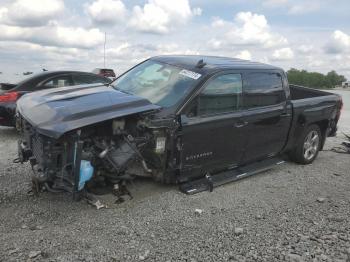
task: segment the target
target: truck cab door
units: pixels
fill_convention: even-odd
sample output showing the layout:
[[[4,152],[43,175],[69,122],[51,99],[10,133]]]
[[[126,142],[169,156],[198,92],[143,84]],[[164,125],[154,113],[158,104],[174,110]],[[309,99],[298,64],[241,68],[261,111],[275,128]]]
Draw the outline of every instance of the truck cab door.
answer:
[[[279,72],[269,71],[264,72],[261,71],[257,72],[244,73],[243,88],[243,103],[245,110],[244,120],[248,123],[246,130],[246,134],[248,137],[248,141],[243,161],[245,163],[253,162],[262,159],[272,156],[277,155],[285,146],[290,128],[292,117],[292,107],[287,98],[287,95],[283,87],[283,80],[282,76]]]
[[[181,114],[180,153],[180,175],[179,179],[181,182],[193,179],[193,178],[203,176],[208,172],[212,173],[235,166],[240,165],[246,143],[246,139],[244,129],[247,125],[242,119],[241,103],[242,97],[242,79],[239,73],[227,73],[214,76],[205,83],[194,98],[189,102]]]

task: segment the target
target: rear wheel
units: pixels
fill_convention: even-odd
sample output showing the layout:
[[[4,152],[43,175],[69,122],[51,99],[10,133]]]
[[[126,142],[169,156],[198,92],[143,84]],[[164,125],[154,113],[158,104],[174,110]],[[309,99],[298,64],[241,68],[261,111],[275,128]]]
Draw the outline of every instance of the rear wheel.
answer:
[[[294,161],[298,163],[304,164],[308,164],[312,163],[317,156],[321,146],[322,137],[321,132],[319,126],[315,125],[311,125],[306,129],[298,143],[295,149],[292,153],[291,156]]]

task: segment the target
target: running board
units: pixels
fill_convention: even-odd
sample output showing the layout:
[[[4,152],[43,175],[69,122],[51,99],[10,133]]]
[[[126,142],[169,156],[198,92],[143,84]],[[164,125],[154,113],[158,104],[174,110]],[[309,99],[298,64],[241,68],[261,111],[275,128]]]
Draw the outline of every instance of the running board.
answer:
[[[198,193],[204,191],[212,191],[213,188],[234,181],[268,170],[272,168],[277,165],[285,163],[285,161],[280,158],[272,158],[261,161],[248,165],[240,167],[210,176],[211,175],[206,175],[206,177],[196,180],[184,183],[185,184],[180,185],[180,191],[190,195]]]

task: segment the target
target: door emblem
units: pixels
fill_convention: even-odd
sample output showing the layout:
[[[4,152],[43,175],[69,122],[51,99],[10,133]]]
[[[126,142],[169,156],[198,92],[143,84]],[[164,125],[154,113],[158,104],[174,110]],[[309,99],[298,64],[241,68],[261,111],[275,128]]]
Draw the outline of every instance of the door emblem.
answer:
[[[213,152],[206,152],[197,154],[194,155],[186,156],[186,161],[199,159],[200,158],[208,157],[213,155]]]

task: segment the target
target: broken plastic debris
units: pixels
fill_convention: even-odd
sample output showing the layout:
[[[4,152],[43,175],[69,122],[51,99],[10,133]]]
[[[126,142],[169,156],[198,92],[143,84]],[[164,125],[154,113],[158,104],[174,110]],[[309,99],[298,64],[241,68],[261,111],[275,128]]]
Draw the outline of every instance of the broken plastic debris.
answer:
[[[142,261],[147,259],[150,253],[150,250],[146,250],[144,254],[143,255],[139,255],[139,260],[141,260]]]
[[[318,197],[320,198],[317,198],[317,202],[322,203],[326,200],[326,199],[322,197]]]
[[[32,259],[33,258],[39,257],[37,256],[41,255],[42,252],[40,251],[31,251],[28,256],[30,256],[28,257]]]
[[[203,211],[202,209],[195,209],[195,214],[200,215],[204,212]]]
[[[85,198],[87,199],[88,203],[96,207],[97,209],[98,210],[102,208],[108,208],[107,205],[103,204],[95,195],[87,192],[85,192]]]
[[[103,204],[100,200],[94,201],[90,201],[89,199],[88,203],[96,207],[97,209],[98,210],[102,208],[107,208],[107,206]]]

